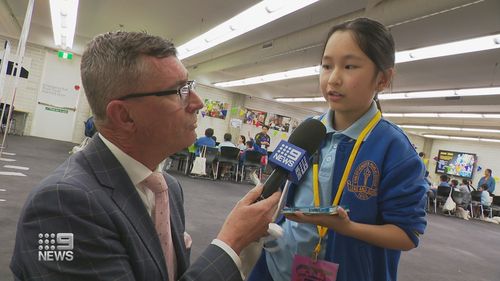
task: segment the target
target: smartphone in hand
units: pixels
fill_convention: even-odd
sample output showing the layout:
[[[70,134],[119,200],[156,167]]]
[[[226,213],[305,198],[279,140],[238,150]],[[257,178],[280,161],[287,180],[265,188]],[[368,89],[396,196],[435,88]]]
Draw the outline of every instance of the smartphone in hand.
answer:
[[[344,206],[337,206],[315,207],[307,207],[301,206],[303,207],[284,207],[282,211],[283,214],[292,214],[296,212],[300,212],[306,215],[334,215],[338,214],[338,207],[341,207],[348,212],[349,210]]]

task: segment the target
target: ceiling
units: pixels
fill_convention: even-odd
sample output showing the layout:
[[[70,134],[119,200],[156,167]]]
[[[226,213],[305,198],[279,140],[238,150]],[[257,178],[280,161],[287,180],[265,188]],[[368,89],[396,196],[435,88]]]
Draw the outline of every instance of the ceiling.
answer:
[[[207,85],[223,81],[233,80],[310,66],[318,66],[323,42],[328,29],[335,24],[354,17],[365,16],[377,19],[389,26],[395,39],[397,51],[405,50],[464,39],[500,33],[500,0],[484,0],[474,1],[452,0],[321,0],[310,6],[183,61],[190,72],[190,76]],[[95,35],[112,30],[145,31],[171,39],[179,46],[260,1],[194,0],[173,1],[163,0],[80,0],[75,42],[73,52],[81,54],[86,43]],[[394,92],[500,86],[500,49],[398,64],[392,90]],[[500,113],[500,96],[481,96],[448,100],[444,98],[382,101],[383,112],[431,112]],[[268,99],[279,97],[320,97],[317,75],[309,77],[227,89],[232,92]],[[0,0],[0,34],[18,39],[29,0]],[[28,42],[56,49],[53,44],[49,6],[49,0],[36,0]],[[500,129],[500,119],[389,118],[395,123],[407,125],[427,125]],[[416,134],[430,133],[435,134],[468,136],[500,139],[500,133],[467,133],[463,132],[412,130]],[[326,102],[311,103],[294,103],[290,105],[317,111],[326,110]],[[272,47],[263,48],[263,43],[272,43]]]

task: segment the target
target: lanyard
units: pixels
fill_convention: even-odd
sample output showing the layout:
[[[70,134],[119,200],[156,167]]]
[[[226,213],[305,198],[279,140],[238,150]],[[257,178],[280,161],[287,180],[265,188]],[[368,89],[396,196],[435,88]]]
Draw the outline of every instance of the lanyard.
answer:
[[[374,116],[362,131],[358,137],[356,141],[345,168],[336,194],[332,204],[334,206],[338,205],[345,186],[347,181],[348,176],[351,170],[353,164],[358,152],[360,146],[367,134],[371,131],[381,118],[381,112],[377,111],[376,115]],[[313,165],[313,183],[314,203],[315,207],[319,207],[320,203],[319,196],[319,176],[318,165],[317,161]],[[321,250],[321,245],[322,241],[329,228],[317,225],[317,229],[319,236],[319,240],[314,250],[313,255],[313,259],[316,261],[319,254]]]

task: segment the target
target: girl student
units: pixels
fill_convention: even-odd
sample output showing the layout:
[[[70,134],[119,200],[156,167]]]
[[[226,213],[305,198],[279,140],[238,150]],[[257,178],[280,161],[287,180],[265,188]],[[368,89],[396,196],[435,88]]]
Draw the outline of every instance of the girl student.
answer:
[[[365,18],[359,18],[334,26],[329,32],[321,60],[320,85],[321,91],[329,106],[329,110],[322,115],[314,117],[322,121],[327,129],[327,135],[315,158],[313,169],[309,169],[305,178],[298,186],[292,185],[287,196],[287,205],[292,206],[342,206],[335,215],[306,215],[297,212],[282,219],[280,223],[284,231],[284,236],[273,242],[274,248],[264,251],[250,275],[248,280],[300,280],[377,281],[396,280],[398,264],[401,252],[415,248],[426,227],[425,210],[426,183],[424,179],[425,167],[405,134],[394,124],[382,118],[377,99],[377,93],[388,87],[394,74],[395,50],[393,37],[381,23]]]

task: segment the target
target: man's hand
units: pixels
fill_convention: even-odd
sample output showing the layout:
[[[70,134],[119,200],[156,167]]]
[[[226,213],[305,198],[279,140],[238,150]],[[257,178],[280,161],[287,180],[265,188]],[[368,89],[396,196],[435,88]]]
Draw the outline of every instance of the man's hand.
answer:
[[[277,192],[268,198],[258,202],[254,203],[261,194],[263,187],[261,183],[255,187],[246,194],[236,205],[228,216],[217,237],[220,240],[224,242],[228,245],[239,255],[242,249],[252,242],[257,240],[267,234],[268,224],[271,222],[274,211],[277,206],[281,193],[282,192]]]

